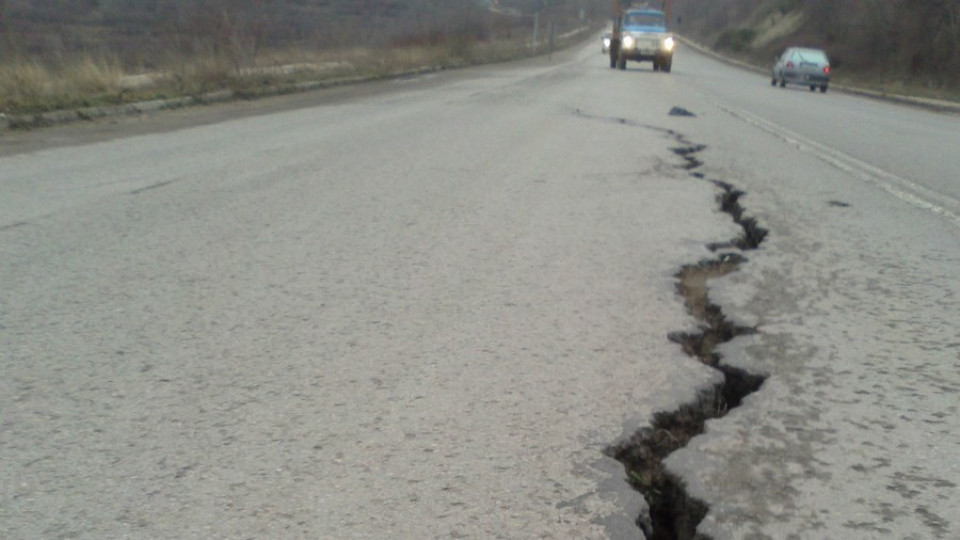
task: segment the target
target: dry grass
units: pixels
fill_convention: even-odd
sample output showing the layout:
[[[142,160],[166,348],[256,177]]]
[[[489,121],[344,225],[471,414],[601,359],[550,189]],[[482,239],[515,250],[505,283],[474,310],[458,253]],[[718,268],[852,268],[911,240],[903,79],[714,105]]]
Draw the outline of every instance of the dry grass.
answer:
[[[453,36],[439,42],[407,44],[388,48],[345,48],[334,51],[316,51],[292,48],[258,52],[257,56],[241,64],[236,56],[212,51],[186,58],[170,54],[166,62],[151,73],[124,72],[119,63],[108,58],[80,57],[73,62],[49,65],[34,61],[10,61],[0,64],[0,113],[19,115],[94,106],[107,106],[151,99],[201,95],[224,90],[248,97],[292,87],[300,83],[358,77],[382,77],[409,71],[503,61],[532,55],[536,52],[520,39],[496,39],[477,41]]]
[[[0,65],[0,112],[36,112],[54,109],[84,106],[93,101],[118,101],[120,92],[122,72],[116,63],[108,60],[99,60],[89,57],[82,57],[75,63],[61,67],[53,67],[34,62],[16,62]]]
[[[54,64],[45,64],[38,61],[11,60],[0,64],[0,113],[11,115],[29,115],[57,110],[70,110],[85,107],[115,105],[153,99],[198,96],[220,91],[229,91],[240,98],[293,90],[303,83],[323,82],[353,78],[378,78],[411,71],[505,61],[547,52],[545,44],[535,49],[530,47],[529,37],[518,31],[518,37],[503,36],[481,40],[459,35],[449,35],[434,39],[421,39],[379,48],[342,48],[335,50],[315,50],[292,47],[258,51],[256,55],[231,54],[230,50],[209,50],[187,57],[171,53],[160,65],[148,72],[121,69],[119,62],[106,58],[79,56],[69,62],[61,60]],[[583,38],[581,33],[558,41],[555,47],[560,48]]]
[[[177,95],[197,95],[216,90],[230,87],[240,76],[234,64],[227,57],[216,55],[204,55],[198,57],[170,62],[169,66],[162,75],[154,79],[154,87],[160,90]]]
[[[111,59],[94,59],[86,55],[78,63],[67,66],[61,71],[62,75],[56,78],[57,82],[63,85],[60,90],[61,95],[107,95],[117,93],[120,89],[120,82],[123,72],[118,63]]]
[[[42,103],[43,96],[48,94],[53,79],[47,70],[41,65],[31,62],[19,62],[0,66],[0,111],[14,111],[32,108],[32,104]]]

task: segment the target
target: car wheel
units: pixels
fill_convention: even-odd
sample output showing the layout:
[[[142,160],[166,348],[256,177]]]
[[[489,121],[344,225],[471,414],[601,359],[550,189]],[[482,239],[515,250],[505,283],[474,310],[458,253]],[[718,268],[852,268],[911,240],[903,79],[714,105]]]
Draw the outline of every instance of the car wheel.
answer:
[[[610,55],[610,68],[612,69],[617,67],[617,59],[612,55]]]
[[[776,86],[778,81],[777,81],[776,77],[773,77],[771,80],[771,86]]]
[[[826,93],[828,89],[828,85],[821,85],[820,88],[821,93]]]
[[[672,60],[671,60],[661,65],[661,70],[666,73],[670,73],[672,69]]]
[[[618,62],[618,67],[621,71],[626,69],[626,59],[621,57]]]
[[[809,87],[811,92],[815,92],[817,88],[815,85],[812,85]]]
[[[786,87],[786,83],[785,79],[780,79],[779,84],[779,85],[781,88],[785,88]]]

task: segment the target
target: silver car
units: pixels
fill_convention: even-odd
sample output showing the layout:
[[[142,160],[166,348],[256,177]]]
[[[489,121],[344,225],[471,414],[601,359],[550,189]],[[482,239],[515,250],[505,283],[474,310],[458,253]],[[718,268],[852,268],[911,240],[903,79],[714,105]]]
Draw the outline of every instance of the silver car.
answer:
[[[830,80],[830,62],[824,51],[817,49],[792,47],[787,49],[777,58],[772,70],[771,84],[785,87],[787,83],[799,84],[809,86],[810,90],[814,91],[818,88],[825,93],[828,88]]]

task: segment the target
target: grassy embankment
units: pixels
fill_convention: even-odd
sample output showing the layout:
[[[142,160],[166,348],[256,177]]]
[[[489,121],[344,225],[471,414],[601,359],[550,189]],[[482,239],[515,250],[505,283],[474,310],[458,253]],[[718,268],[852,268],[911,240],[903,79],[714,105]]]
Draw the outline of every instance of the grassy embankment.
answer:
[[[161,68],[148,73],[125,69],[109,56],[78,55],[67,61],[49,62],[22,59],[0,63],[0,112],[11,117],[28,117],[52,111],[113,106],[155,100],[190,97],[203,101],[203,96],[225,92],[238,99],[293,92],[310,84],[335,84],[341,81],[382,78],[413,71],[432,70],[503,61],[541,54],[547,51],[549,44],[540,39],[534,48],[529,35],[522,38],[508,36],[479,40],[454,36],[437,43],[422,43],[410,39],[381,48],[359,48],[318,51],[297,49],[264,51],[244,63],[227,53],[202,55],[168,61]],[[558,48],[571,44],[597,28],[591,28],[559,36],[553,45]]]

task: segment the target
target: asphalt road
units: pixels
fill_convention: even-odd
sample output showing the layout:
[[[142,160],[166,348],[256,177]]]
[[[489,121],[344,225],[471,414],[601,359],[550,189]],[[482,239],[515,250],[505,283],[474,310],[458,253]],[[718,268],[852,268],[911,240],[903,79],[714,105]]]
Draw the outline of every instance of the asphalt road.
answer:
[[[646,506],[603,450],[717,382],[719,374],[685,356],[666,334],[697,326],[674,291],[678,268],[714,256],[706,245],[735,238],[740,229],[717,207],[715,179],[743,189],[742,205],[771,233],[738,272],[717,281],[710,292],[728,316],[760,331],[723,345],[724,361],[769,376],[762,389],[668,461],[710,510],[700,529],[716,538],[954,537],[960,533],[958,439],[960,249],[959,118],[842,95],[772,88],[769,81],[681,50],[670,75],[653,73],[646,64],[613,71],[593,44],[581,50],[542,59],[272,100],[181,111],[111,124],[79,125],[0,137],[0,522],[8,538],[637,538],[633,521]],[[671,149],[701,143],[697,179]],[[697,116],[669,116],[672,107],[683,107]]]
[[[806,89],[773,89],[766,77],[732,71],[694,55],[684,57],[685,87],[702,97],[698,127],[685,133],[708,148],[699,154],[706,177],[728,181],[746,193],[740,202],[770,233],[740,270],[711,284],[711,296],[732,322],[760,330],[719,347],[725,363],[769,376],[762,389],[725,417],[708,423],[707,433],[666,460],[669,467],[686,479],[691,495],[711,502],[710,512],[698,530],[715,538],[954,538],[960,534],[960,420],[957,395],[960,390],[960,313],[956,308],[960,292],[960,163],[960,117],[834,93],[812,94]]]

